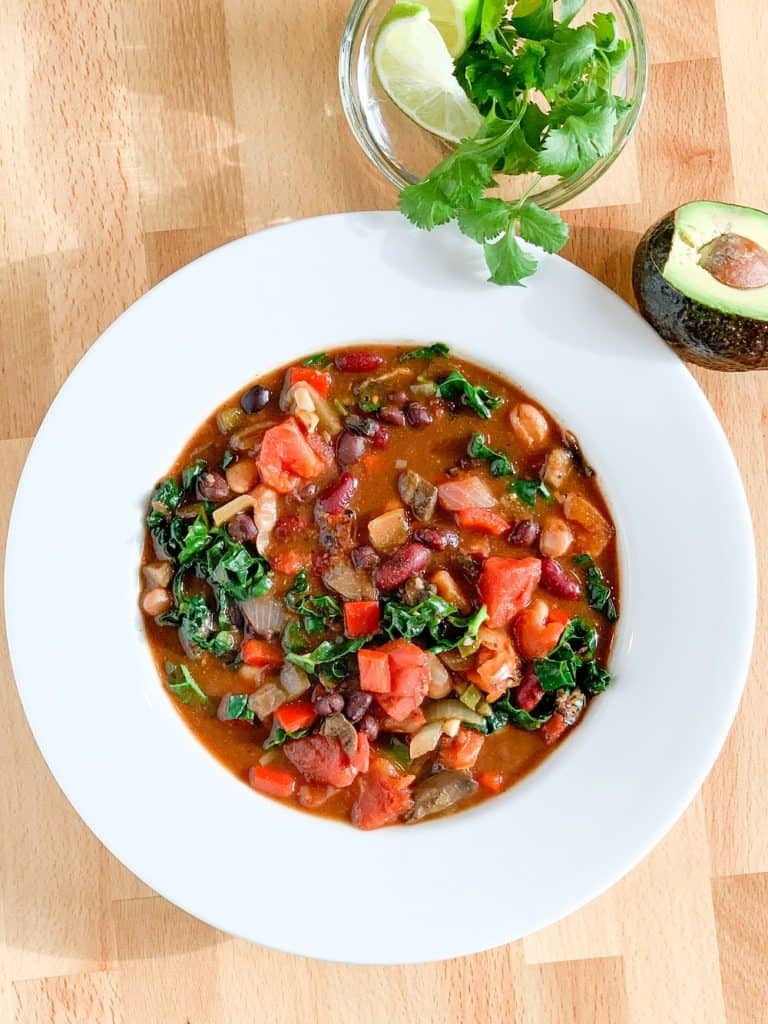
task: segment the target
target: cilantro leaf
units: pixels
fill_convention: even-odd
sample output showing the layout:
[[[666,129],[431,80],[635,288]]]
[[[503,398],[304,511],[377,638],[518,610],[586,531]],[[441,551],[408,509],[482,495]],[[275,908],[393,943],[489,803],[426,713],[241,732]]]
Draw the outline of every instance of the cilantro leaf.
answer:
[[[551,37],[554,31],[553,0],[517,0],[513,9],[512,25],[521,36],[531,39],[547,39]]]
[[[514,465],[505,453],[494,450],[487,445],[483,436],[478,433],[473,433],[467,446],[467,451],[470,457],[484,459],[490,462],[489,468],[492,476],[497,477],[514,475],[515,471]]]
[[[255,713],[250,709],[248,701],[248,694],[227,694],[223,700],[223,705],[219,711],[219,718],[224,721],[230,721],[241,720],[253,722],[255,719]]]
[[[321,352],[303,359],[301,365],[304,367],[327,366],[333,360],[325,353]]]
[[[197,480],[206,467],[207,464],[205,459],[200,459],[185,468],[182,473],[182,487],[184,491],[190,489]]]
[[[585,5],[586,0],[561,0],[560,11],[560,23],[566,26]]]
[[[526,241],[539,246],[547,252],[559,252],[568,241],[569,233],[568,225],[556,214],[541,207],[531,201],[527,201],[517,211],[519,233]]]
[[[281,726],[276,725],[271,731],[269,735],[263,744],[263,749],[266,750],[273,748],[282,746],[287,740],[301,738],[305,736],[309,733],[310,729],[306,728],[287,733]]]
[[[502,403],[502,399],[492,395],[486,387],[472,385],[460,371],[454,369],[443,381],[438,384],[436,391],[437,396],[458,404],[464,405],[476,412],[481,418],[490,419],[493,411]]]
[[[523,250],[510,226],[499,240],[484,245],[484,251],[486,262],[491,273],[489,280],[493,283],[499,285],[519,285],[524,278],[532,275],[538,266],[536,259]]]
[[[538,170],[545,175],[551,174],[567,176],[585,171],[598,159],[608,154],[612,146],[617,117],[613,105],[603,104],[580,116],[568,116],[562,126],[548,131],[538,163]]]
[[[511,209],[508,203],[496,198],[484,198],[477,201],[472,207],[459,210],[457,218],[461,232],[475,241],[481,243],[494,239],[507,229],[511,216]]]
[[[415,225],[426,230],[431,230],[452,220],[455,215],[455,207],[444,193],[437,168],[421,182],[406,187],[400,194],[399,207],[404,216]]]
[[[500,26],[506,10],[507,4],[507,0],[483,0],[479,38],[482,40],[487,40],[493,35]]]
[[[564,89],[576,83],[596,50],[595,30],[590,26],[585,25],[576,29],[557,27],[553,38],[547,45],[547,52],[544,63],[544,90]]]

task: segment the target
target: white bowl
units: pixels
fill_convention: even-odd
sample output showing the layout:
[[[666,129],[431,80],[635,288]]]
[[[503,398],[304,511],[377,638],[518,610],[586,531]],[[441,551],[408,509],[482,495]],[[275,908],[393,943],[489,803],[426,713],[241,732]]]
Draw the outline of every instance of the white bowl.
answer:
[[[716,418],[687,371],[634,312],[607,289],[562,259],[548,257],[526,290],[486,285],[480,255],[452,230],[421,235],[394,214],[351,214],[293,223],[225,246],[170,277],[123,314],[84,357],[51,407],[28,458],[16,498],[6,555],[6,614],[13,665],[23,704],[41,751],[72,805],[106,846],[142,879],[177,905],[224,930],[284,950],[321,958],[367,963],[424,961],[465,954],[512,940],[559,919],[605,889],[642,858],[680,816],[712,765],[735,714],[749,660],[755,617],[755,556],[748,509],[735,464]],[[594,704],[582,725],[538,770],[506,794],[458,816],[370,833],[305,814],[258,796],[227,772],[190,734],[167,697],[151,661],[136,605],[145,497],[198,425],[217,404],[261,372],[311,351],[363,339],[449,342],[455,351],[508,374],[574,430],[599,474],[619,530],[622,610],[611,667],[617,680]]]

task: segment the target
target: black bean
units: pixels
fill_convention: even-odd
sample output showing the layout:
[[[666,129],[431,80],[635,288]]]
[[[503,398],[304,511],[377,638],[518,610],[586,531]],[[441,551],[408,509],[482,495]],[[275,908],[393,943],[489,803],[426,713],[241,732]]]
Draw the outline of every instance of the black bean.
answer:
[[[220,473],[213,471],[205,471],[199,477],[197,483],[197,495],[204,500],[221,501],[227,498],[229,494],[229,487],[226,478]]]
[[[320,684],[316,684],[311,696],[311,702],[316,713],[321,717],[326,717],[332,714],[340,712],[344,706],[344,697],[341,693],[334,691],[330,691]]]
[[[423,403],[415,402],[411,402],[406,405],[405,410],[406,419],[409,425],[417,428],[427,426],[433,422],[433,417],[429,410]]]
[[[340,435],[336,445],[336,451],[337,457],[342,466],[346,466],[351,465],[358,461],[365,454],[366,442],[364,437],[345,430]]]
[[[366,714],[361,721],[358,727],[360,732],[366,735],[369,741],[373,742],[377,739],[379,732],[379,723],[373,714]]]
[[[228,533],[234,542],[244,544],[255,543],[258,536],[258,530],[252,517],[248,514],[244,512],[236,515],[228,522],[227,527]]]
[[[356,548],[351,551],[351,558],[354,568],[359,571],[371,569],[377,565],[379,561],[379,556],[371,545],[363,545]]]
[[[270,391],[266,388],[260,385],[256,385],[243,394],[240,400],[240,404],[242,408],[246,413],[251,414],[258,412],[266,406],[270,399]]]
[[[391,405],[385,406],[380,410],[379,416],[382,421],[391,425],[395,425],[400,426],[404,425],[406,421],[404,412],[399,408]]]
[[[528,547],[534,546],[539,538],[540,530],[539,524],[533,520],[528,519],[517,522],[508,535],[508,542],[512,545]]]
[[[372,694],[359,690],[354,692],[347,698],[345,710],[346,716],[351,722],[355,723],[361,720],[368,710],[372,701]]]

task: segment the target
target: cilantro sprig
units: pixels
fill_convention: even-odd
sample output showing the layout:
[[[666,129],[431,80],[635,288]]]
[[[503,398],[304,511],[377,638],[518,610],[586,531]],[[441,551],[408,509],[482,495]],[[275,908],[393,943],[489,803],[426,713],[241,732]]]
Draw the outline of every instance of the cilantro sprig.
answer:
[[[475,136],[465,140],[422,181],[404,189],[400,197],[400,210],[413,224],[427,230],[455,220],[463,234],[482,245],[492,283],[516,286],[535,271],[538,261],[519,239],[550,253],[560,251],[568,240],[568,226],[558,215],[539,206],[527,197],[541,176],[569,177],[583,173],[611,151],[618,122],[631,105],[613,93],[613,80],[627,59],[631,44],[620,38],[614,14],[596,14],[589,23],[571,28],[571,21],[584,5],[584,0],[558,0],[557,13],[554,0],[483,0],[479,35],[455,64],[456,78],[485,119]],[[536,174],[532,187],[516,203],[485,195],[498,174]]]

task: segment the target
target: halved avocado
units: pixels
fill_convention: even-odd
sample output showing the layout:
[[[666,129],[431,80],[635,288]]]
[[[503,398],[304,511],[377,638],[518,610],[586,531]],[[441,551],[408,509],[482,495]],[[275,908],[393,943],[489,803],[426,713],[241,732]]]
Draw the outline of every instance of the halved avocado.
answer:
[[[685,359],[710,368],[730,370],[768,369],[768,213],[740,206],[703,201],[685,204],[662,219],[647,232],[637,247],[633,268],[633,288],[641,312],[663,338]]]

